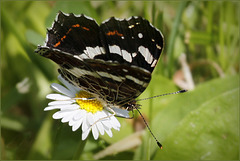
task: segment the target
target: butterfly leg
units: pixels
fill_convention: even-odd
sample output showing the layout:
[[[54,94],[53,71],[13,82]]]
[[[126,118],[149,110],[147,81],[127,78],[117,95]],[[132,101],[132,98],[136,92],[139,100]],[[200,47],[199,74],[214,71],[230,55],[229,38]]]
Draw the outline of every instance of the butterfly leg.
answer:
[[[77,99],[82,100],[90,100],[97,99],[95,97],[91,97],[89,98],[73,98],[77,100]]]

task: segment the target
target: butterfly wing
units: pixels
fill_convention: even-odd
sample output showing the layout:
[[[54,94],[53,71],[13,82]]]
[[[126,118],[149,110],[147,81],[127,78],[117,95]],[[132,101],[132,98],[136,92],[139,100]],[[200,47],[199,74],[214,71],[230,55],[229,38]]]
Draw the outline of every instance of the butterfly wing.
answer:
[[[141,94],[146,88],[151,78],[151,73],[154,68],[161,53],[163,45],[163,38],[161,33],[156,29],[146,20],[140,17],[131,17],[130,19],[119,20],[112,18],[102,23],[100,26],[92,19],[83,15],[77,16],[72,14],[66,15],[59,11],[57,18],[52,27],[48,32],[46,44],[47,45],[38,47],[37,53],[52,60],[60,65],[59,73],[67,80],[73,84],[78,86],[81,88],[90,92],[106,101],[116,105],[123,106]]]
[[[163,45],[163,37],[160,31],[154,27],[146,20],[141,17],[131,17],[128,19],[117,19],[113,17],[103,22],[100,26],[100,38],[104,48],[109,55],[99,55],[95,57],[95,59],[99,58],[103,59],[107,61],[109,60],[116,61],[122,64],[122,63],[126,64],[130,66],[135,66],[146,70],[152,72],[156,65],[162,51]]]

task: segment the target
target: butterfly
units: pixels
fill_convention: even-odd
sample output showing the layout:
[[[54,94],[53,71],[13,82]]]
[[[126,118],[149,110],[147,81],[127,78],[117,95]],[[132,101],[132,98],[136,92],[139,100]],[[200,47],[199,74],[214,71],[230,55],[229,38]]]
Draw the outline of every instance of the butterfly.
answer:
[[[151,79],[152,73],[159,59],[163,49],[164,39],[162,33],[147,20],[139,16],[134,16],[127,19],[120,19],[113,17],[103,21],[99,26],[95,20],[85,15],[66,14],[60,11],[51,28],[47,30],[47,36],[45,45],[37,47],[36,53],[53,61],[59,65],[58,71],[65,80],[78,87],[88,92],[105,103],[109,107],[116,107],[129,110],[137,109],[136,99],[147,87]]]

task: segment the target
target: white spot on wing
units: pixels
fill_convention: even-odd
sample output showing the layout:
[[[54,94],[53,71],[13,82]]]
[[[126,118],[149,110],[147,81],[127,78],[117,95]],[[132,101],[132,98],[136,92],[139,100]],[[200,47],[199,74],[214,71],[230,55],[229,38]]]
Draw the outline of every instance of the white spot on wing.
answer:
[[[100,47],[100,51],[104,54],[106,53],[105,49],[102,47]]]
[[[130,29],[134,27],[134,26],[135,25],[131,25],[127,27]]]
[[[129,62],[132,62],[132,57],[130,53],[129,53],[125,50],[121,50],[122,52],[123,59],[124,59]]]
[[[134,52],[133,54],[132,52],[132,57],[138,56],[136,55],[138,54]]]
[[[122,80],[125,78],[122,77],[113,75],[106,72],[97,72],[100,76],[112,79],[115,81],[122,82]]]
[[[71,68],[73,69],[68,69],[68,71],[72,74],[77,77],[80,77],[84,75],[88,75],[96,77],[97,76],[96,73],[86,70],[75,67]]]
[[[121,69],[125,72],[128,72],[128,70],[126,69]]]
[[[88,57],[88,58],[92,58],[91,59],[98,55],[104,54],[105,52],[103,48],[98,46],[94,47],[95,48],[91,47],[86,47],[86,51],[85,49],[84,52]]]
[[[139,46],[138,50],[142,55],[145,59],[145,61],[149,64],[151,64],[154,58],[153,57],[148,48],[146,48],[143,46]]]
[[[157,63],[157,60],[155,58],[153,62],[151,65],[151,67],[155,67]]]
[[[143,34],[142,33],[138,33],[138,36],[140,39],[143,38]]]
[[[161,49],[161,45],[160,47],[157,43],[156,46],[160,51]]]
[[[123,59],[129,62],[132,62],[132,57],[130,53],[125,50],[121,50],[119,46],[115,45],[111,45],[113,46],[109,46],[109,49],[110,53],[114,53],[119,55],[123,57]]]
[[[111,45],[113,46],[109,46],[109,50],[111,54],[112,53],[119,54],[121,57],[121,51],[120,47],[116,45]]]
[[[81,77],[85,75],[89,75],[92,76],[99,78],[101,77],[99,76],[109,78],[114,80],[115,81],[121,82],[126,79],[123,77],[113,75],[106,72],[93,72],[86,70],[75,67],[71,69],[68,69],[68,71],[72,74],[77,77]]]
[[[133,81],[134,82],[139,85],[142,85],[146,83],[130,75],[126,75],[126,78]]]

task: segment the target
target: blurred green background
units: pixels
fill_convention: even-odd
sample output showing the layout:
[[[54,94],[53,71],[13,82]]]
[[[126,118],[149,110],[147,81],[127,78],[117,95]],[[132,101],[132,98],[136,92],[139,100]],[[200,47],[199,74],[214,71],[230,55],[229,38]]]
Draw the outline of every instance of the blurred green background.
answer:
[[[176,2],[158,1],[154,2],[138,1],[1,1],[1,159],[75,159],[88,160],[99,159],[174,160],[239,160],[239,154],[239,17],[239,2],[227,1],[204,1]],[[186,93],[161,97],[140,102],[142,106],[141,111],[151,127],[152,131],[163,145],[163,150],[159,149],[147,130],[139,131],[143,125],[142,119],[135,113],[135,119],[129,120],[118,118],[122,126],[120,132],[114,131],[112,139],[106,135],[95,141],[90,134],[82,153],[79,153],[83,145],[80,139],[81,134],[80,130],[73,133],[68,125],[52,119],[54,111],[46,112],[42,111],[49,101],[44,97],[52,92],[49,87],[51,83],[57,82],[57,65],[50,61],[33,53],[38,44],[43,45],[46,35],[46,28],[50,27],[56,15],[59,10],[67,13],[84,14],[94,18],[99,24],[104,20],[112,16],[127,18],[131,16],[142,16],[149,20],[152,24],[162,31],[165,38],[165,47],[157,66],[153,73],[153,78],[147,89],[139,98],[144,98],[160,94],[176,91],[180,89],[191,89]]]

